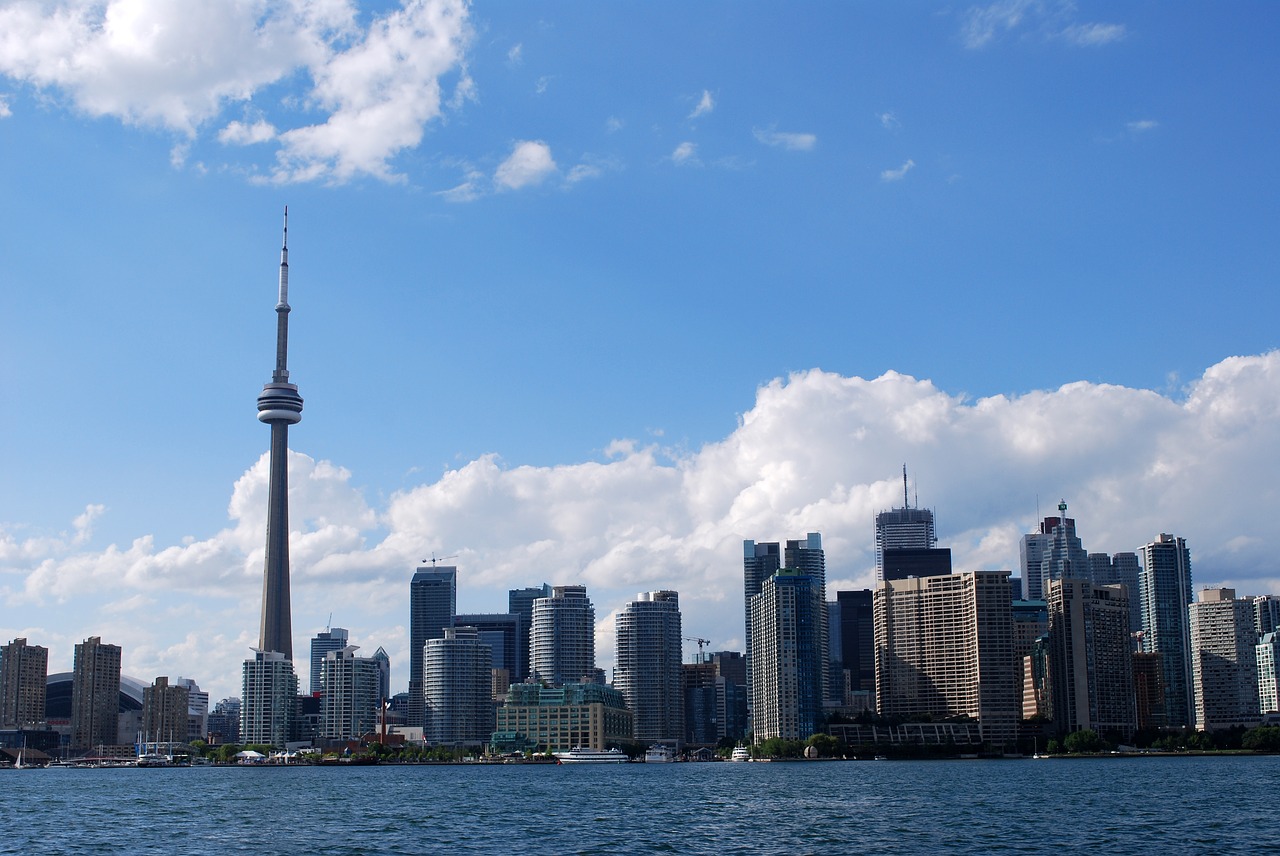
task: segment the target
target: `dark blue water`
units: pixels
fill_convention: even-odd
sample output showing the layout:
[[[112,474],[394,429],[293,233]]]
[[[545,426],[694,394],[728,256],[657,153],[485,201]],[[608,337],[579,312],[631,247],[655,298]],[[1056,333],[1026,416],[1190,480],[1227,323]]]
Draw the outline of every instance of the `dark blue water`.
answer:
[[[1045,853],[1071,850],[1083,853],[1260,853],[1276,846],[1280,757],[1223,757],[1021,761],[867,762],[581,766],[40,770],[0,773],[0,853],[381,854],[454,853],[552,854],[675,853],[845,854],[850,853]]]

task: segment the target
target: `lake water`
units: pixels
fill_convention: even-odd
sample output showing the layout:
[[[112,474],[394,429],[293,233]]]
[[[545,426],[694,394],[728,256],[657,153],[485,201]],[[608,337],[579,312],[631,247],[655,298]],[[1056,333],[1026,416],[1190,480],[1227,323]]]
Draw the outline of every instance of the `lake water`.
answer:
[[[1279,823],[1280,757],[1155,757],[1118,759],[897,762],[724,763],[602,766],[509,766],[40,770],[0,773],[0,853],[237,854],[409,854],[426,853],[595,854],[668,852],[701,854],[1020,853],[1260,853],[1274,850]]]

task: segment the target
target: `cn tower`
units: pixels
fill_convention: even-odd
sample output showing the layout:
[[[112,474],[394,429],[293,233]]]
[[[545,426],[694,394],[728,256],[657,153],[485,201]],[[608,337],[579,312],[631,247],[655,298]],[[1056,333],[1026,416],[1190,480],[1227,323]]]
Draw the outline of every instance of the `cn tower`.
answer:
[[[290,309],[288,296],[287,206],[284,213],[284,237],[281,256],[278,300],[275,310],[277,314],[276,363],[271,382],[267,383],[258,397],[258,419],[271,426],[269,493],[263,592],[259,650],[283,654],[286,660],[292,660],[291,614],[289,576],[288,472],[288,426],[300,422],[303,403],[296,385],[290,383],[287,367],[288,321]]]

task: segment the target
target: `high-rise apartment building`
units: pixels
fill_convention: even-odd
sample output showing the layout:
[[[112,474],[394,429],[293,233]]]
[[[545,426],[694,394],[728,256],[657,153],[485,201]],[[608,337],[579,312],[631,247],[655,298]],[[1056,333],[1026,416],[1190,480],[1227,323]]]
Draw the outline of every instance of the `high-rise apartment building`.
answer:
[[[326,652],[321,664],[321,679],[324,690],[320,703],[319,736],[327,740],[353,740],[377,730],[380,705],[381,665],[376,658],[355,656],[359,646],[347,645],[340,649]]]
[[[530,673],[532,681],[546,681],[555,686],[594,680],[596,675],[595,656],[595,631],[594,608],[583,585],[554,586],[550,597],[536,599],[533,603],[530,639]]]
[[[1266,634],[1280,629],[1280,595],[1265,595],[1252,598],[1255,631],[1259,638]]]
[[[1014,744],[1020,715],[1019,672],[1015,659],[1008,571],[976,571],[885,582],[874,592],[876,647],[876,696],[878,713],[890,717],[945,717],[965,714],[978,720],[983,740],[998,748]]]
[[[207,724],[209,712],[209,694],[201,689],[195,680],[179,676],[173,682],[174,686],[184,687],[188,692],[187,742],[206,739],[208,733]]]
[[[142,724],[142,738],[145,743],[161,743],[186,742],[188,738],[190,693],[186,686],[170,684],[167,677],[161,676],[155,679],[154,683],[144,689]]]
[[[41,646],[29,646],[25,638],[17,638],[7,645],[0,646],[0,729],[29,728],[45,723],[48,650]]]
[[[242,668],[241,739],[244,743],[283,747],[289,740],[295,725],[297,704],[298,682],[292,661],[281,652],[255,650],[253,658],[245,660]]]
[[[747,677],[752,686],[753,652],[752,599],[761,592],[764,582],[783,566],[800,571],[812,577],[825,605],[825,557],[819,533],[808,533],[805,538],[785,541],[785,549],[780,550],[777,542],[744,541],[744,607]],[[829,661],[828,651],[827,614],[824,606],[819,622],[821,660],[825,670]]]
[[[1139,585],[1140,563],[1136,553],[1121,552],[1111,556],[1105,553],[1088,553],[1089,579],[1095,586],[1112,585],[1122,585],[1126,586],[1130,607],[1130,623],[1131,631],[1136,632],[1141,629],[1141,602]]]
[[[74,653],[71,729],[71,748],[76,749],[88,749],[103,745],[117,744],[120,703],[121,650],[119,646],[103,644],[99,637],[90,637],[75,646]]]
[[[1086,578],[1062,577],[1046,581],[1049,627],[1051,683],[1052,691],[1051,716],[1057,731],[1063,734],[1090,728],[1111,740],[1128,741],[1137,728],[1127,592],[1123,586],[1094,586]]]
[[[424,687],[425,713],[424,738],[428,743],[454,745],[483,745],[491,736],[495,723],[491,689],[492,647],[482,640],[474,627],[460,626],[445,630],[443,638],[428,640],[424,647]]]
[[[745,649],[748,681],[750,681],[753,653],[751,607],[752,598],[760,593],[764,580],[768,579],[782,566],[780,545],[776,542],[766,542],[758,543],[752,540],[744,540],[744,599]]]
[[[1138,551],[1143,564],[1138,583],[1142,612],[1142,651],[1161,654],[1162,678],[1166,725],[1177,728],[1194,725],[1189,618],[1188,608],[1192,601],[1192,577],[1189,551],[1183,538],[1161,533],[1154,541],[1143,546]]]
[[[621,610],[616,619],[616,656],[613,686],[620,691],[633,715],[634,739],[645,744],[660,742],[677,744],[684,739],[684,695],[681,684],[682,646],[681,616],[677,592],[664,590],[643,593]]]
[[[422,690],[423,645],[430,639],[443,638],[445,629],[453,626],[456,609],[456,566],[418,567],[410,582],[410,651],[409,704],[406,720],[407,725],[417,727],[425,726],[425,711]]]
[[[530,633],[532,622],[533,602],[538,599],[552,596],[551,586],[545,583],[539,586],[508,590],[508,613],[519,617],[517,660],[511,678],[512,683],[518,683],[527,679],[529,675],[530,641]]]
[[[823,654],[823,631],[827,611],[821,583],[813,574],[791,568],[781,568],[763,582],[760,593],[751,599],[753,649],[751,675],[753,731],[756,743],[774,737],[794,740],[807,738],[821,729],[826,678]]]
[[[348,646],[348,631],[340,627],[330,627],[318,633],[310,641],[310,673],[309,692],[313,695],[323,692],[322,665],[327,654],[333,651],[339,651]]]
[[[1262,635],[1255,648],[1259,691],[1259,711],[1262,716],[1280,714],[1280,631],[1272,630]]]
[[[1257,638],[1254,628],[1253,601],[1236,597],[1234,588],[1207,588],[1200,592],[1199,600],[1189,607],[1193,696],[1196,728],[1205,732],[1239,726],[1250,727],[1259,723],[1259,697],[1257,659]]]

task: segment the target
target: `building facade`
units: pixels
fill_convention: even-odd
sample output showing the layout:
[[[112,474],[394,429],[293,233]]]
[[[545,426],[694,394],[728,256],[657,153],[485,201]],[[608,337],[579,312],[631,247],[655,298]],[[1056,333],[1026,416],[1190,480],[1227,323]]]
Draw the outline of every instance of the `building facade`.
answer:
[[[113,645],[103,644],[99,637],[91,637],[75,646],[74,653],[70,746],[74,750],[84,750],[117,743],[120,705],[121,647]]]
[[[409,703],[405,724],[421,728],[425,723],[422,683],[423,653],[425,643],[430,639],[443,638],[445,628],[452,627],[456,613],[456,566],[418,567],[410,583],[410,650]]]
[[[316,634],[310,641],[310,665],[308,690],[311,694],[315,695],[323,692],[323,684],[322,665],[327,654],[334,651],[339,651],[348,646],[348,631],[340,627],[330,627]]]
[[[46,695],[48,651],[45,647],[28,645],[26,638],[17,638],[7,645],[0,646],[0,729],[30,728],[42,725],[46,722]]]
[[[358,739],[363,735],[377,730],[380,705],[381,665],[374,657],[360,657],[355,654],[359,646],[348,645],[338,650],[326,653],[321,665],[321,681],[325,689],[320,699],[318,732],[322,739],[332,741],[346,741]]]
[[[424,738],[428,743],[455,745],[484,745],[493,733],[495,721],[491,687],[492,647],[481,639],[475,627],[459,627],[447,629],[442,639],[427,640],[424,650],[424,699],[425,713]]]
[[[1261,716],[1280,714],[1280,631],[1273,630],[1263,634],[1255,649],[1259,695],[1259,712]]]
[[[672,590],[641,593],[616,616],[616,654],[613,686],[620,691],[633,715],[634,739],[645,744],[659,742],[678,744],[684,740],[685,695],[682,689],[682,633],[678,594]]]
[[[1090,728],[1112,741],[1129,741],[1137,728],[1128,599],[1124,586],[1094,586],[1086,579],[1070,577],[1046,580],[1049,626],[1051,682],[1052,690],[1050,714],[1059,735]]]
[[[534,600],[532,611],[530,639],[530,681],[545,681],[554,686],[575,684],[585,680],[596,680],[594,608],[583,585],[553,586],[551,596]]]
[[[1019,673],[1015,656],[1008,571],[978,571],[881,583],[874,595],[876,638],[876,701],[879,714],[911,720],[927,715],[935,720],[967,715],[978,720],[984,740],[998,748],[1014,744],[1021,711]]]
[[[508,590],[508,613],[519,617],[518,633],[517,662],[510,679],[513,684],[525,681],[529,675],[530,635],[534,600],[552,596],[552,587],[545,583],[539,586]]]
[[[932,510],[912,507],[908,500],[906,468],[903,466],[903,506],[878,513],[875,519],[875,537],[876,579],[877,583],[885,580],[885,551],[893,549],[932,550],[937,546],[934,514]]]
[[[546,752],[564,751],[577,747],[604,749],[632,744],[633,718],[619,690],[601,684],[587,683],[550,687],[527,683],[511,685],[506,703],[498,709],[492,744],[497,751],[509,751],[514,748],[528,748]]]
[[[751,599],[754,662],[751,668],[752,718],[754,739],[756,743],[775,737],[792,740],[805,739],[822,729],[826,679],[822,633],[825,624],[826,608],[820,581],[811,574],[793,568],[783,568],[764,581],[760,593]]]
[[[1205,732],[1238,726],[1251,727],[1260,721],[1257,661],[1257,636],[1255,630],[1252,600],[1235,597],[1235,590],[1228,588],[1208,588],[1200,591],[1198,601],[1189,607],[1193,696],[1196,728]]]
[[[1194,725],[1189,616],[1188,608],[1192,602],[1192,578],[1190,558],[1184,539],[1163,533],[1138,551],[1142,562],[1139,585],[1142,613],[1142,651],[1161,654],[1162,684],[1165,702],[1165,724],[1170,727],[1181,728]]]
[[[290,740],[295,727],[297,704],[298,682],[292,661],[280,652],[254,650],[254,657],[244,661],[242,669],[242,685],[240,737],[243,743],[282,747]]]
[[[170,684],[167,677],[160,676],[144,690],[142,717],[142,743],[161,743],[186,742],[189,734],[189,720],[190,692],[186,686]]]

